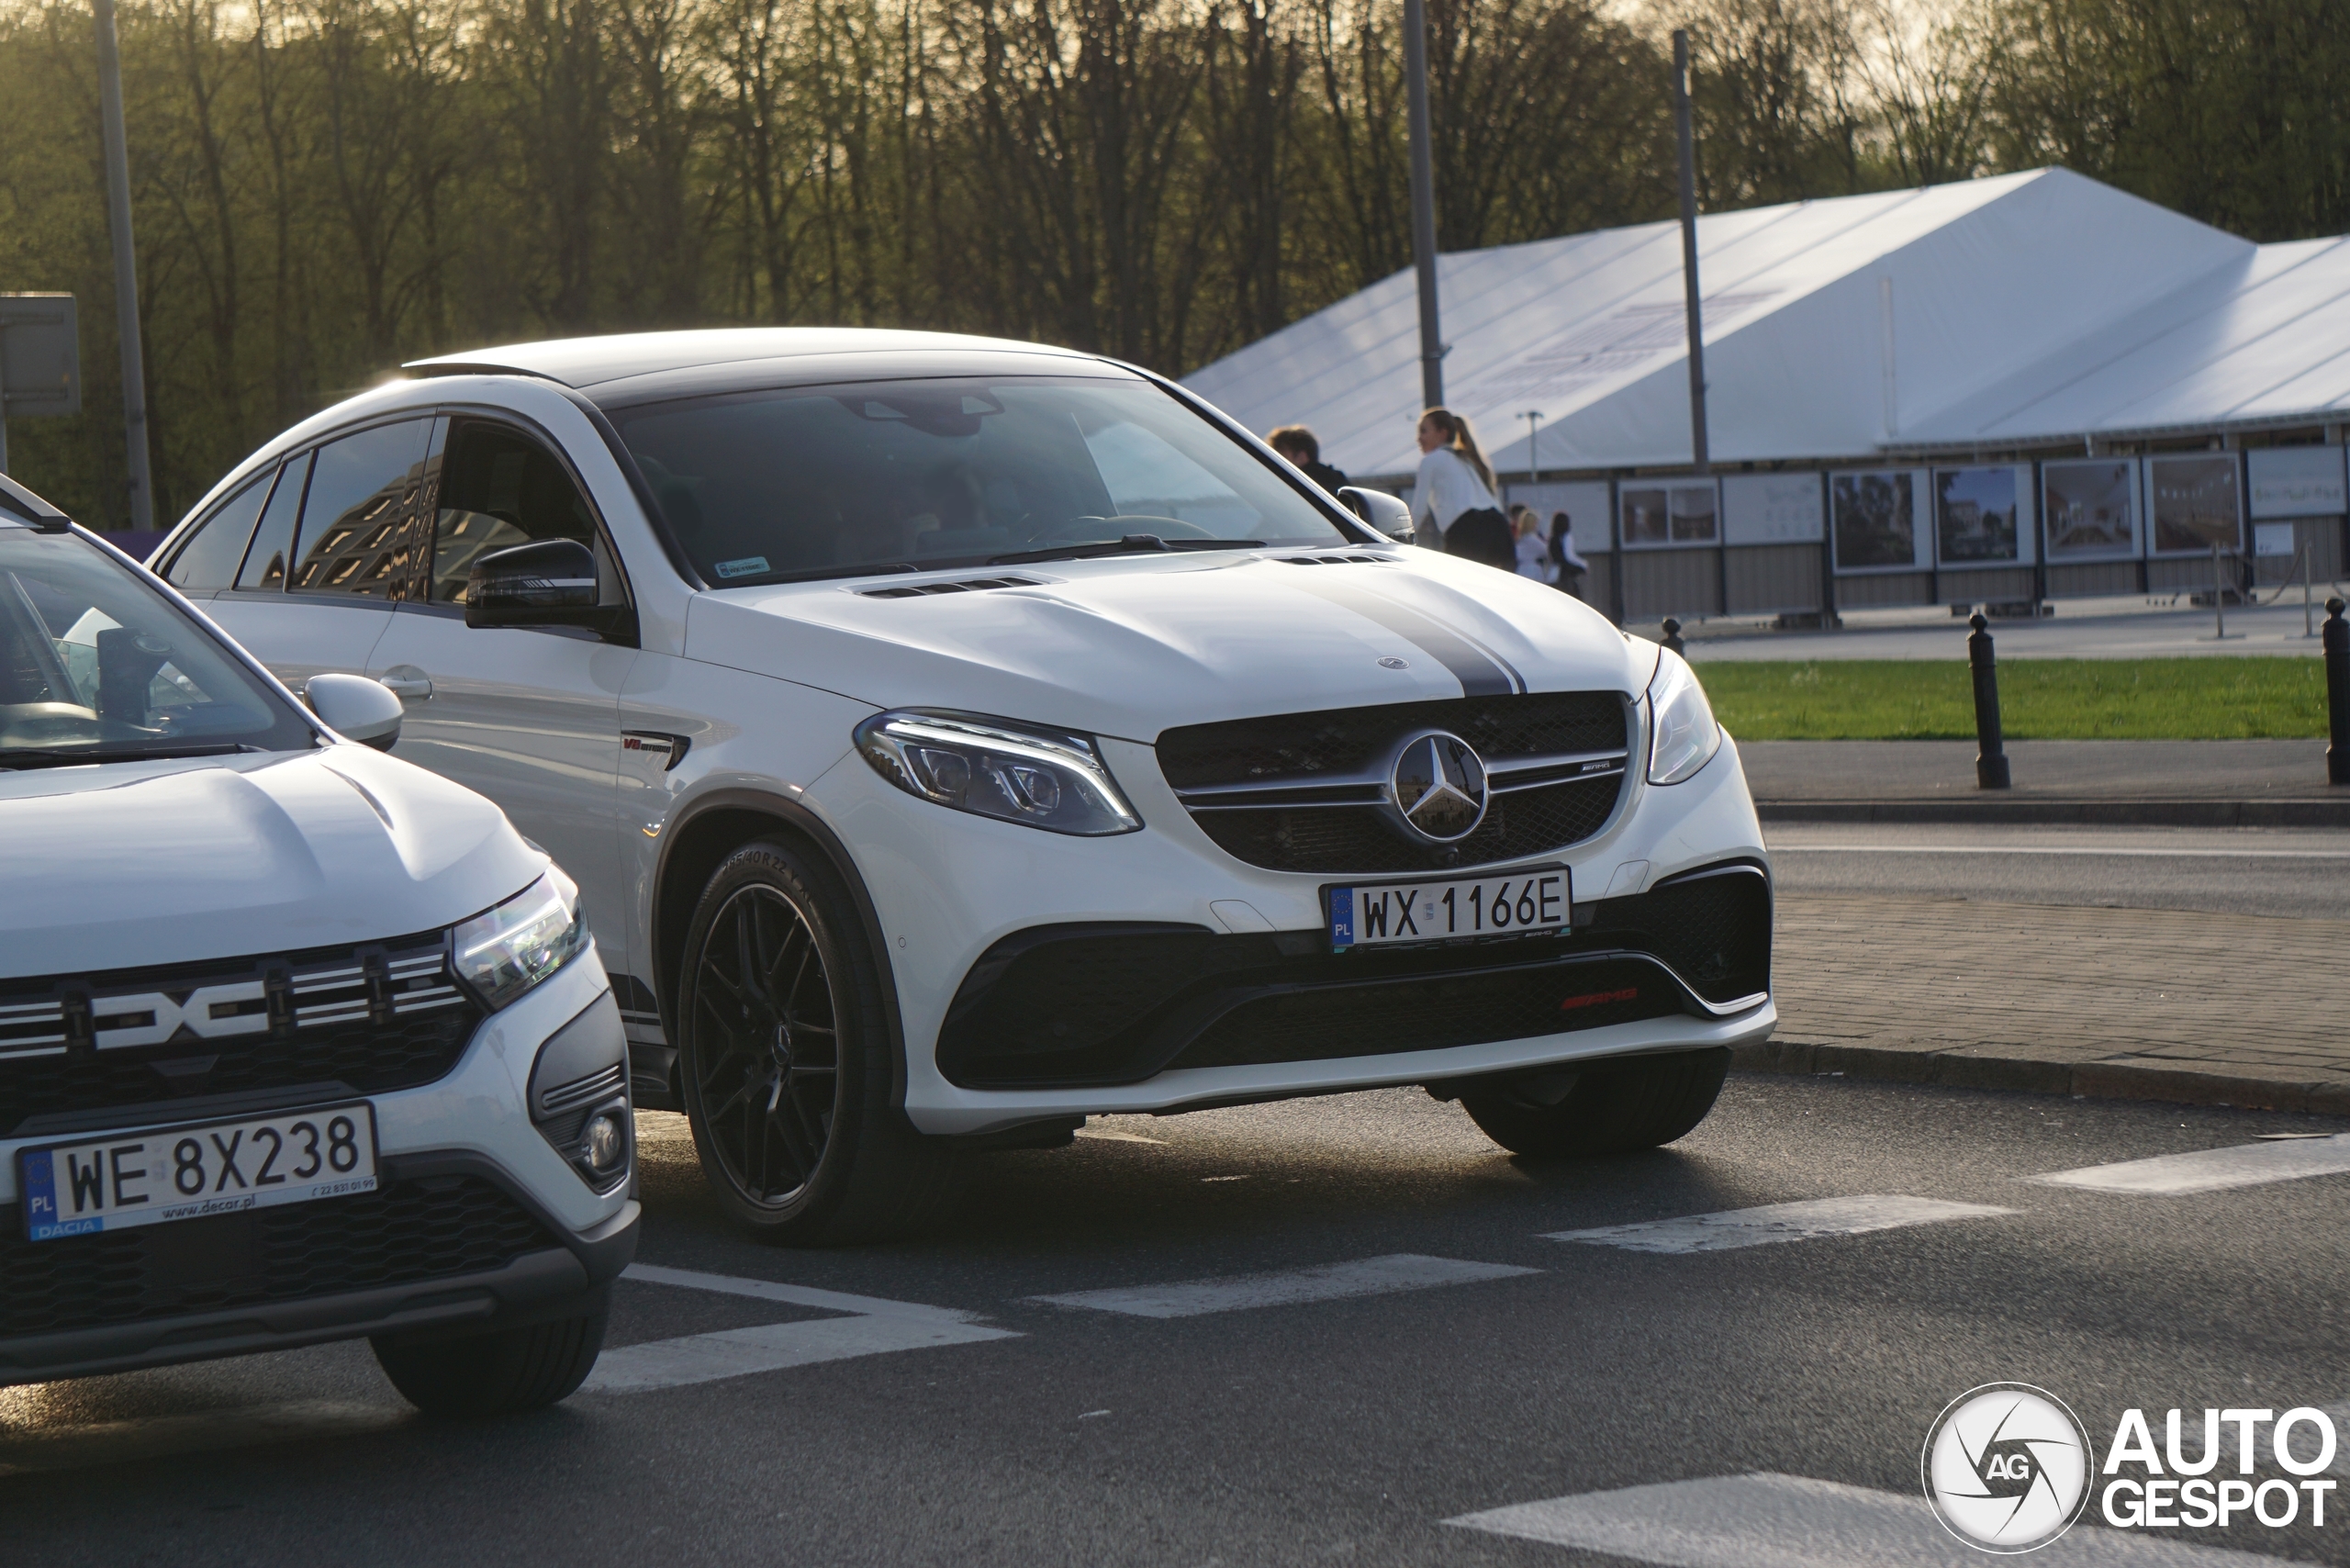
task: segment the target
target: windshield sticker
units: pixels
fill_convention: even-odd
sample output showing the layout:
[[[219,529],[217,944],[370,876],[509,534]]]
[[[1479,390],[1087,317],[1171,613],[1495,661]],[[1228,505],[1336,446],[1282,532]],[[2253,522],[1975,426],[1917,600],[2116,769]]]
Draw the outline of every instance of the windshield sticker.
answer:
[[[713,570],[722,579],[766,573],[770,569],[767,558],[763,556],[752,556],[714,563]]]

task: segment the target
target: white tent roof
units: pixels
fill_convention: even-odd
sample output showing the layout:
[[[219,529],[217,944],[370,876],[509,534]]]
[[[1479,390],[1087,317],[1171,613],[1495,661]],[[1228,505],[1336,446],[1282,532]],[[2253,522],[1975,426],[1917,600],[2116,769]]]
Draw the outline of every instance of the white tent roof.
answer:
[[[1866,458],[1890,448],[2016,444],[2154,429],[2350,415],[2350,240],[2260,247],[2066,171],[2044,170],[1972,182],[1701,217],[1711,455],[1718,462]],[[1440,257],[1448,403],[1474,421],[1496,469],[1555,471],[1687,463],[1691,451],[1678,227],[1667,222]],[[1187,384],[1259,431],[1297,421],[1315,429],[1326,460],[1362,477],[1411,474],[1419,385],[1416,297],[1407,270],[1194,373]],[[1541,414],[1538,451],[1528,454],[1527,411]]]

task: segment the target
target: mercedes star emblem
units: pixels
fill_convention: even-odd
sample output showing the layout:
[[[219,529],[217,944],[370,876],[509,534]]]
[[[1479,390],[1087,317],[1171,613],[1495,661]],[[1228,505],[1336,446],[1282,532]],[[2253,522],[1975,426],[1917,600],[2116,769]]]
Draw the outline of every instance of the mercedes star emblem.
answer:
[[[1438,844],[1455,843],[1472,834],[1483,821],[1487,806],[1486,777],[1482,759],[1466,742],[1449,733],[1438,732],[1420,734],[1404,744],[1393,767],[1390,786],[1393,801],[1408,826],[1424,838]]]

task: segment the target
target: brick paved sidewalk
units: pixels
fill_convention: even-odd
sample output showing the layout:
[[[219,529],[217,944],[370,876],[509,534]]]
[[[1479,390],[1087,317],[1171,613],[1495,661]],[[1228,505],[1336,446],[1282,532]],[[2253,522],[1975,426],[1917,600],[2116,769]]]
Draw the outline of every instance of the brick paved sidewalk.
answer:
[[[2031,906],[1863,897],[1787,897],[1779,900],[1774,969],[1781,1022],[1774,1040],[1741,1053],[1740,1068],[1793,1072],[1831,1072],[1911,1081],[2350,1114],[2350,923],[2160,911]]]

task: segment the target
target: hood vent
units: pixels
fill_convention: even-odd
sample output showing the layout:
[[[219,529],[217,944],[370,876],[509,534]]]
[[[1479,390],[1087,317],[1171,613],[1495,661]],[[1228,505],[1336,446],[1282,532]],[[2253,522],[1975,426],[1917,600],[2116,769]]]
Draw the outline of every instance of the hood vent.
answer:
[[[998,577],[948,580],[860,590],[860,596],[882,599],[901,599],[990,589],[1043,586],[1038,580],[1014,576]]]
[[[1302,566],[1366,564],[1385,564],[1385,557],[1365,554],[1332,554],[1290,556],[1279,558],[1287,564]]]

